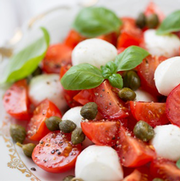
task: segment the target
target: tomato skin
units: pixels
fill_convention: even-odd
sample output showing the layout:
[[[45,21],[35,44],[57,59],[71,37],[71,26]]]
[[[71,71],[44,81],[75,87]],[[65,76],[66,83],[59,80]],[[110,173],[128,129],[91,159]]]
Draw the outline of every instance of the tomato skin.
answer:
[[[148,145],[143,142],[140,140],[129,135],[131,134],[129,133],[121,126],[120,128],[119,135],[119,143],[116,149],[117,152],[121,161],[122,165],[126,167],[136,167],[141,166],[153,160],[156,155],[154,149],[152,145]]]
[[[30,115],[28,111],[29,104],[28,93],[28,87],[27,83],[25,79],[23,79],[13,84],[5,93],[3,98],[3,102],[6,112],[12,116],[13,117],[19,120],[29,120],[30,116]]]
[[[38,141],[48,133],[51,131],[46,127],[45,120],[45,119],[51,117],[51,116],[55,116],[62,117],[60,110],[56,107],[53,103],[46,99],[47,100],[42,101],[36,108],[33,113],[33,116],[30,121],[27,128],[27,136],[29,139],[34,141]]]
[[[74,168],[77,157],[80,153],[82,148],[81,149],[81,144],[75,145],[74,146],[71,142],[71,135],[70,133],[66,134],[59,131],[54,131],[56,132],[51,132],[46,135],[46,136],[42,138],[38,145],[37,145],[33,151],[32,156],[33,161],[41,168],[46,171],[53,173],[57,173],[64,172],[73,168]]]
[[[71,64],[71,57],[72,49],[67,46],[64,44],[54,44],[56,45],[51,45],[48,49],[46,53],[45,57],[42,62],[42,68],[44,72],[49,73],[57,73],[57,75],[60,71],[61,66]]]
[[[101,121],[95,122],[90,121],[86,122],[81,122],[81,127],[84,133],[91,141],[97,145],[106,146],[104,145],[110,146],[114,146],[116,143],[116,137],[117,137],[120,124],[119,122],[113,121]]]
[[[173,181],[175,181],[180,180],[180,169],[177,168],[175,163],[172,161],[162,158],[158,158],[154,160],[151,163],[150,167],[150,171],[151,175],[155,178],[160,178],[164,180]]]
[[[169,121],[166,116],[166,104],[164,103],[145,102],[142,102],[130,101],[130,106],[131,112],[135,119],[138,121],[142,120],[146,122],[153,127],[160,125],[163,125],[169,123]]]

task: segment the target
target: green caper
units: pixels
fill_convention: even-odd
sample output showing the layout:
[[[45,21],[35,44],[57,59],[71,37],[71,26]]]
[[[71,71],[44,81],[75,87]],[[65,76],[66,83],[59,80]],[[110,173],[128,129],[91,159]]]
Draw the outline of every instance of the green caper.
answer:
[[[14,142],[16,142],[23,143],[25,139],[26,135],[26,131],[24,127],[20,126],[21,125],[12,124],[10,127],[10,134]]]
[[[153,181],[165,181],[162,179],[158,178],[154,178]]]
[[[125,88],[121,89],[118,93],[118,95],[122,100],[127,101],[134,100],[136,96],[136,93],[134,91],[129,88]]]
[[[83,118],[91,120],[95,118],[98,112],[97,105],[95,102],[90,102],[86,104],[81,108],[81,109],[80,113]]]
[[[143,121],[138,121],[135,126],[133,130],[135,136],[145,142],[146,142],[152,139],[153,138],[155,133],[154,134],[154,129],[147,123]]]
[[[63,178],[63,181],[70,181],[75,177],[71,175],[68,175],[70,176],[65,176],[67,177]]]
[[[42,74],[42,69],[38,66],[34,71],[32,74],[33,77],[38,75]]]
[[[52,117],[46,119],[45,122],[46,125],[49,130],[52,131],[59,130],[59,123],[62,122],[61,118],[60,118],[56,116],[52,116]]]
[[[148,28],[156,28],[158,26],[159,22],[158,16],[156,14],[152,14],[148,16],[147,15],[146,22]]]
[[[76,124],[73,122],[69,120],[64,120],[60,122],[59,125],[60,130],[65,133],[69,133],[73,131],[76,127]]]
[[[145,13],[140,13],[137,18],[136,21],[136,25],[140,28],[142,29],[143,28],[146,26],[146,18],[144,14]]]
[[[75,145],[81,143],[85,140],[85,135],[82,130],[81,128],[76,128],[72,133],[71,138],[71,142]]]
[[[123,75],[123,83],[124,87],[127,87],[133,89],[131,90],[136,90],[140,87],[141,81],[140,83],[140,79],[136,72],[132,70],[128,71],[126,71]]]
[[[33,151],[36,145],[34,143],[30,143],[22,145],[21,143],[17,142],[16,144],[21,147],[22,147],[23,151],[26,156],[31,158],[32,154]]]

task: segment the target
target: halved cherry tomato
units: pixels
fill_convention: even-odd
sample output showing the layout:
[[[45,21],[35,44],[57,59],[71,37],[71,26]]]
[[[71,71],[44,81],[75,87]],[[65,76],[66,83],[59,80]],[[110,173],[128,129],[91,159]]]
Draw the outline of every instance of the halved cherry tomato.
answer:
[[[176,125],[180,127],[180,108],[179,110],[180,106],[180,84],[174,88],[170,93],[167,98],[166,103],[166,113],[167,117],[171,123]]]
[[[5,93],[3,99],[4,106],[7,113],[11,115],[13,117],[19,120],[28,120],[30,117],[30,115],[28,111],[29,102],[28,97],[28,88],[27,83],[25,79],[23,79],[13,84]]]
[[[151,175],[155,178],[160,178],[164,180],[171,181],[179,181],[180,179],[180,169],[176,167],[176,164],[172,161],[162,158],[158,158],[154,160],[151,163],[150,167],[150,171]]]
[[[75,166],[75,162],[78,155],[80,154],[81,150],[81,144],[73,145],[71,142],[71,133],[65,134],[59,131],[54,131],[56,132],[51,132],[44,137],[35,148],[33,151],[32,158],[35,163],[36,164],[41,168],[49,172],[55,173],[64,172],[71,169]]]
[[[160,125],[163,125],[169,123],[169,120],[167,119],[165,109],[166,111],[166,104],[164,103],[145,102],[142,102],[130,101],[130,108],[133,115],[137,121],[139,121],[141,120],[146,122],[153,127]]]
[[[131,136],[132,135],[128,132],[121,126],[120,129],[119,134],[119,138],[118,142],[119,142],[116,149],[120,159],[123,166],[128,167],[137,167],[145,164],[153,160],[156,155],[154,149],[152,145],[145,144],[145,143],[138,139]]]
[[[102,35],[96,38],[98,38],[104,40],[114,45],[115,47],[117,43],[117,36],[118,36],[116,32],[114,32],[104,35]]]
[[[167,58],[163,56],[157,57],[159,56],[153,56],[149,55],[151,56],[146,57],[140,65],[136,67],[136,69],[141,81],[141,87],[147,91],[148,92],[154,95],[159,95],[159,94],[156,88],[154,78],[154,74],[157,67],[161,62],[167,59]]]
[[[91,141],[97,145],[101,145],[103,146],[105,145],[110,146],[114,146],[116,143],[116,138],[118,134],[120,123],[115,121],[99,121],[97,122],[91,121],[87,122],[81,122],[81,127],[84,133]]]
[[[48,117],[55,116],[62,117],[60,110],[56,107],[53,103],[46,99],[39,104],[34,111],[33,116],[30,121],[27,128],[27,135],[30,140],[38,141],[48,133],[50,132],[46,126],[45,121],[45,119],[50,118]]]
[[[42,62],[42,69],[47,73],[59,73],[60,71],[61,66],[71,64],[71,57],[72,49],[66,45],[64,44],[57,44],[49,47],[46,53],[46,55]]]

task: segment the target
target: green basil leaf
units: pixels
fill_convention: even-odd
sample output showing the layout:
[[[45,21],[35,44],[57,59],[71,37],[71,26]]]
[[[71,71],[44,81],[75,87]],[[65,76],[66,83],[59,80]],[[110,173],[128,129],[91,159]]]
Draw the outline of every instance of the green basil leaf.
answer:
[[[73,24],[74,29],[84,36],[87,37],[95,37],[100,35],[109,33],[114,31],[118,31],[121,25],[122,25],[122,21],[117,17],[115,13],[110,10],[103,7],[89,7],[81,10],[78,15],[77,15]]]
[[[0,83],[2,84],[4,83],[13,82],[21,79],[26,77],[32,73],[38,66],[40,62],[44,57],[47,49],[49,45],[50,38],[48,33],[46,29],[45,28],[41,28],[42,32],[43,32],[43,36],[35,42],[30,45],[24,49],[19,52],[19,53],[15,55],[10,59]]]
[[[163,21],[157,30],[156,33],[160,35],[165,34],[172,32],[175,32],[180,30],[180,10],[178,10],[174,12],[167,16]]]
[[[180,159],[176,162],[176,166],[180,169]]]
[[[102,74],[105,79],[109,79],[107,78],[112,75],[114,73],[116,73],[117,68],[116,64],[112,61],[108,62],[107,62],[105,66],[101,66],[101,70]]]
[[[123,80],[121,75],[119,74],[112,74],[108,79],[111,85],[114,87],[121,89],[123,86]]]
[[[65,89],[70,90],[74,90],[89,89],[94,88],[98,86],[103,82],[104,78],[103,78],[100,70],[96,67],[90,64],[86,63],[82,64],[81,64],[74,66],[72,66],[65,74],[62,78],[61,81],[61,83],[64,88]]]
[[[143,59],[149,55],[149,53],[145,50],[137,46],[131,46],[127,48],[121,53],[116,57],[115,62],[117,66],[117,71],[121,71],[130,70],[134,68],[141,63]]]

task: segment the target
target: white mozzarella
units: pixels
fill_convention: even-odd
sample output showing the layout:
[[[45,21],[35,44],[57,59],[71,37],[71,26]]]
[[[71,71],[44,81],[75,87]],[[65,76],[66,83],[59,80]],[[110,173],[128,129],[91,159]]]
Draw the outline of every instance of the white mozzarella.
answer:
[[[172,89],[176,87],[180,82],[180,70],[179,72],[180,64],[180,56],[175,57],[171,58],[170,58],[166,60],[159,64],[155,71],[154,77],[155,79],[155,84],[159,93],[166,96],[170,93]]]
[[[81,152],[77,159],[75,167],[75,176],[84,180],[85,181],[119,181],[124,178],[123,177],[123,172],[118,156],[116,152],[113,148],[106,146],[99,146],[93,145],[86,148],[86,149]]]
[[[139,89],[135,91],[136,95],[135,101],[138,101],[151,102],[153,101],[154,103],[156,101],[155,97],[152,96],[152,95],[145,91],[140,89]]]
[[[151,143],[154,147],[156,151],[157,155],[171,160],[176,161],[179,159],[180,159],[180,128],[177,126],[171,124],[169,125],[158,126],[153,130],[155,131],[155,135],[153,139],[152,138]]]
[[[29,97],[32,103],[36,106],[42,101],[45,99],[47,99],[51,101],[63,112],[66,110],[67,106],[63,93],[63,89],[60,83],[59,79],[59,75],[55,74],[41,74],[43,75],[39,75],[31,79],[29,87]]]
[[[81,64],[84,63],[88,63],[100,68],[101,65],[105,65],[108,61],[110,61],[114,60],[117,55],[117,49],[111,44],[106,41],[99,39],[94,39],[96,38],[92,39],[85,40],[79,43],[74,49],[72,53],[72,64],[75,65]]]
[[[173,34],[167,35],[158,35],[156,34],[156,30],[152,29],[145,31],[144,36],[145,45],[150,54],[159,56],[164,55],[162,56],[170,57],[174,56],[179,55],[180,41],[180,40],[177,36]]]

